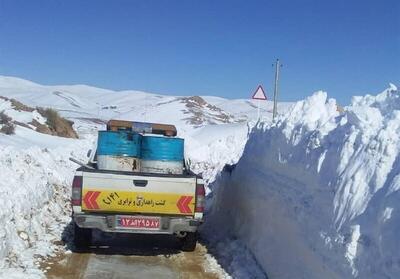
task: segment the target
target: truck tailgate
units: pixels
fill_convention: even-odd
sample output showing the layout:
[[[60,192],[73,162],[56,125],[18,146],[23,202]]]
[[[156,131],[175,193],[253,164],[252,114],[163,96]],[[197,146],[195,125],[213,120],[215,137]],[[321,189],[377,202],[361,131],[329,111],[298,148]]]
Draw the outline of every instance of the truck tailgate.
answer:
[[[83,172],[82,207],[82,211],[99,212],[142,213],[159,214],[188,215],[194,215],[196,183],[196,177],[186,176],[152,176],[136,174],[133,175],[120,173],[90,172]]]

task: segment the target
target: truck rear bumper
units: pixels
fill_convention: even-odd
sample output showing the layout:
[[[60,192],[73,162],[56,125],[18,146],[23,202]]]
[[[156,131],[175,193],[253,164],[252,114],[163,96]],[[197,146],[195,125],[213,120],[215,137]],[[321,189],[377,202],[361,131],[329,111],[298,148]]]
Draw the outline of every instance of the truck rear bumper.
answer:
[[[105,232],[135,233],[144,234],[173,234],[181,232],[196,232],[198,227],[202,222],[201,220],[197,220],[193,218],[181,217],[169,217],[165,216],[161,217],[161,224],[159,230],[146,230],[123,228],[116,228],[116,215],[101,215],[97,214],[77,213],[73,214],[73,220],[79,227],[83,228],[87,228],[98,229]]]

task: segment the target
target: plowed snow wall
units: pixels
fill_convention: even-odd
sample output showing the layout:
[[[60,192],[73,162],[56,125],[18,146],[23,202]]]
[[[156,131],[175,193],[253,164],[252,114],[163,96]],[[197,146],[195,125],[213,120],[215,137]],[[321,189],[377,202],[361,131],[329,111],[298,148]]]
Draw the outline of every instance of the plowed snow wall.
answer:
[[[232,232],[246,244],[271,278],[397,278],[400,273],[400,241],[398,235],[400,228],[400,153],[400,102],[399,93],[395,87],[391,88],[376,96],[356,97],[342,115],[337,112],[335,100],[327,100],[326,92],[319,92],[299,103],[275,124],[260,124],[251,133],[243,154],[235,168],[223,173],[214,192],[214,202],[208,218],[208,226],[221,227],[220,234]]]

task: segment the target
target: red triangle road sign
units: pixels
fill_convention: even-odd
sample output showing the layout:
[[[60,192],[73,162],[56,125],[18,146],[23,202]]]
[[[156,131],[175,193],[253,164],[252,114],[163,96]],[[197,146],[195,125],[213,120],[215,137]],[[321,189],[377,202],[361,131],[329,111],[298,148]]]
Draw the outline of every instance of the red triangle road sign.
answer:
[[[267,100],[267,97],[263,88],[260,84],[254,93],[252,97],[252,99],[263,100]]]

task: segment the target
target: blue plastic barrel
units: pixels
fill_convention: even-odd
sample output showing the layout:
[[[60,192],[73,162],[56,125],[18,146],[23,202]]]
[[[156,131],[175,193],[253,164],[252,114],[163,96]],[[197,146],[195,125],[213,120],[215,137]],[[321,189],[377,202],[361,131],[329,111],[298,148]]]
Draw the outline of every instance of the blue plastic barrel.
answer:
[[[98,131],[98,137],[97,154],[100,155],[126,156],[133,157],[140,157],[141,151],[141,143],[142,137],[140,134],[129,131]]]
[[[155,136],[143,136],[142,140],[141,151],[141,156],[142,160],[167,161],[182,161],[184,157],[184,140],[180,138],[157,137]]]

